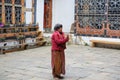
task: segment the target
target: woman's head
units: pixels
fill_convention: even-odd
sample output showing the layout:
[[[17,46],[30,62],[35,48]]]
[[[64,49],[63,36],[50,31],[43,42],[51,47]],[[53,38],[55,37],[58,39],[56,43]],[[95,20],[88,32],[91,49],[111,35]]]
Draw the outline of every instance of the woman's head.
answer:
[[[62,24],[56,24],[54,28],[55,32],[56,31],[62,32],[62,26],[63,28]]]

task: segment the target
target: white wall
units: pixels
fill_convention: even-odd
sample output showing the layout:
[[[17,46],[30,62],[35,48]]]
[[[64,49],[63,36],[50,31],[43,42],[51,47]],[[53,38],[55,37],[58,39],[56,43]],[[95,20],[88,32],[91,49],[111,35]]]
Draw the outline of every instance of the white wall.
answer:
[[[37,18],[36,22],[39,23],[39,30],[42,30],[43,32],[43,22],[44,18],[43,20],[44,16],[44,0],[37,0],[37,13],[36,20]]]
[[[37,7],[36,11],[37,9],[36,16],[36,22],[39,23],[39,30],[43,31],[43,24],[44,10],[44,0],[37,0]],[[32,12],[26,12],[26,16],[25,14],[26,18],[26,23],[28,24],[32,22]],[[32,0],[26,0],[26,8],[32,8]]]
[[[74,21],[74,8],[75,2],[74,1],[76,0],[53,0],[53,4],[52,19],[52,29],[56,23],[60,23],[63,24],[63,31],[65,32],[69,32],[70,30],[71,25]]]
[[[69,32],[70,30],[71,25],[74,21],[74,7],[75,3],[74,1],[76,0],[53,0],[52,6],[53,4],[52,9],[53,9],[52,12],[52,29],[56,23],[60,23],[63,24],[63,31],[65,32]],[[39,30],[42,30],[43,32],[43,22],[44,18],[43,20],[44,16],[44,0],[37,0],[37,11],[36,20],[37,18],[36,22],[39,23]],[[32,13],[30,12],[26,12],[26,22],[27,24],[32,22]],[[31,8],[32,6],[32,0],[26,0],[26,6],[27,8]]]
[[[53,0],[52,7],[53,11],[52,9],[52,28],[54,28],[54,26],[56,23],[60,23],[63,24],[63,31],[65,32],[69,32],[70,30],[71,25],[74,21],[74,9],[75,3],[74,1],[76,0]],[[43,32],[43,26],[44,10],[44,0],[37,0],[37,14],[36,18],[37,20],[35,21],[39,23],[39,30],[42,30]],[[77,40],[78,44],[80,44],[84,42],[88,43],[89,44],[90,44],[90,40],[93,39],[103,40],[112,41],[120,41],[120,39],[107,38],[97,37],[81,37],[83,42],[80,42],[80,40],[78,37]],[[26,22],[29,23],[30,23],[32,19],[31,15],[32,16],[31,12],[27,12],[26,15]],[[31,1],[33,0],[26,0],[27,4],[26,3],[27,8],[31,8],[32,6]],[[73,34],[73,38],[76,39],[76,38]]]
[[[26,24],[28,24],[32,22],[32,12],[28,12],[28,10],[25,15]],[[32,8],[32,0],[26,0],[26,8]]]

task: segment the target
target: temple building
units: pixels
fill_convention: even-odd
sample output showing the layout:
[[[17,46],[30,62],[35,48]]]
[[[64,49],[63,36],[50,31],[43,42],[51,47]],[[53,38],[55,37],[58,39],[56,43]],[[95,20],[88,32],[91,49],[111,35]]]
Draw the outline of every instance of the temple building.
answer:
[[[119,44],[120,42],[120,0],[0,0],[0,41],[12,40],[15,39],[15,40],[20,38],[23,41],[19,41],[19,43],[24,43],[27,38],[32,37],[37,38],[39,33],[39,37],[42,41],[42,32],[46,33],[50,33],[53,32],[53,28],[55,24],[59,23],[63,24],[63,31],[67,33],[71,32],[72,30],[72,36],[78,44],[87,43],[89,46],[89,44],[95,46],[95,43],[106,44]]]

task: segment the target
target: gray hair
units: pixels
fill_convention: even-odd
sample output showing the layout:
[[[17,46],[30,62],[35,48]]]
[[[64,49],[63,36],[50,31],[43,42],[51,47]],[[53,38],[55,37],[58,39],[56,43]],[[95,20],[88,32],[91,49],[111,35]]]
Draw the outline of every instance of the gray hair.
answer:
[[[56,24],[54,27],[55,32],[56,31],[64,26],[61,25],[63,24]]]

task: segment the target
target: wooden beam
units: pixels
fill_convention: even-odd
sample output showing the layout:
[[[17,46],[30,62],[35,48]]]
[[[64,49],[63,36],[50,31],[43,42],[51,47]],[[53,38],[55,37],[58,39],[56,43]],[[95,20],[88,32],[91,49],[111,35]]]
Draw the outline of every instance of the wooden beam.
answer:
[[[12,0],[12,24],[15,24],[15,0]]]
[[[24,5],[25,1],[26,0],[21,0],[22,9],[21,16],[21,23],[23,24],[25,21],[25,15],[24,17],[25,13],[25,3]]]
[[[96,43],[105,44],[118,45],[120,45],[120,42],[112,41],[100,40],[90,40],[91,44],[92,42],[92,47],[96,47],[95,46]]]
[[[32,25],[34,22],[34,0],[32,0]]]
[[[2,0],[2,23],[5,24],[5,7],[4,0]]]

